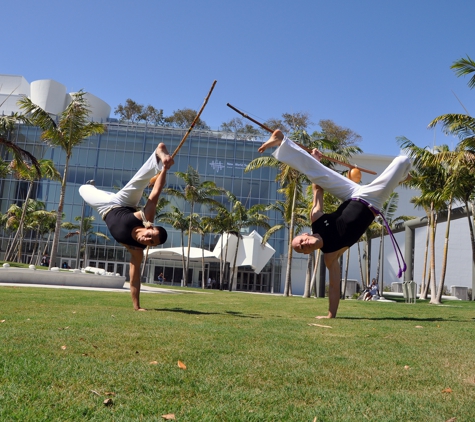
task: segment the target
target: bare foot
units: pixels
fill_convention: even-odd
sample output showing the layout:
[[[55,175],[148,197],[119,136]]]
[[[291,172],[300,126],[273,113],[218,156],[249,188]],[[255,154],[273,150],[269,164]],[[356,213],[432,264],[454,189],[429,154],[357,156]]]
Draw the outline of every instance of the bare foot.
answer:
[[[161,161],[162,162],[165,169],[169,169],[174,163],[174,160],[170,155],[164,143],[160,143],[157,147],[156,152],[157,159]]]
[[[262,153],[263,152],[267,149],[274,146],[280,146],[281,143],[284,138],[284,137],[283,133],[279,130],[275,130],[269,139],[263,144],[262,144],[260,148],[258,148],[258,152]]]
[[[148,311],[144,308],[140,308],[142,307],[139,308],[134,310],[139,311]]]
[[[312,150],[311,155],[319,161],[321,161],[323,155],[319,150],[315,148],[315,149]]]
[[[319,319],[331,319],[336,317],[330,312],[325,316],[317,316],[314,318]]]

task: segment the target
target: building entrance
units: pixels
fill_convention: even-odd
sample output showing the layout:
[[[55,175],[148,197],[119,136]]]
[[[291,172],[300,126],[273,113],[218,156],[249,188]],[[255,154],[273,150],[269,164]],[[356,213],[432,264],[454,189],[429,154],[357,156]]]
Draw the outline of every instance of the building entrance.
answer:
[[[245,291],[266,292],[270,292],[270,273],[266,272],[261,273],[257,274],[253,272],[239,271],[237,275],[237,290]]]

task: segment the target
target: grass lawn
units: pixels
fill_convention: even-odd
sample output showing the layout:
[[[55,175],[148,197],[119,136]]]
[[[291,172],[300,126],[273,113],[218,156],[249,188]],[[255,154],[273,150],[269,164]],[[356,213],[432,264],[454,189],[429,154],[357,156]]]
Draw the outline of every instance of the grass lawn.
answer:
[[[352,300],[342,301],[337,320],[316,320],[313,316],[327,313],[327,300],[211,291],[177,294],[142,294],[141,302],[150,312],[133,312],[129,294],[25,287],[0,286],[0,421],[165,421],[164,415],[174,415],[176,421],[399,421],[475,421],[475,302],[447,301],[442,305],[367,302]],[[179,368],[178,360],[187,368]],[[103,403],[110,398],[113,404]]]

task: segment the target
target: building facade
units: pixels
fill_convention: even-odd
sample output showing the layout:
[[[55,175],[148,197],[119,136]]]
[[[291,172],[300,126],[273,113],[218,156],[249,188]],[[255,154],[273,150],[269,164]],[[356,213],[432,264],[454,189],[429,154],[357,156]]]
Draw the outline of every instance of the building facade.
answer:
[[[179,144],[187,130],[142,124],[122,123],[104,116],[106,130],[104,134],[88,138],[74,150],[69,164],[63,221],[75,222],[75,218],[81,216],[95,216],[93,232],[101,232],[110,237],[108,241],[101,237],[90,235],[88,239],[86,263],[81,256],[80,266],[91,266],[128,276],[128,260],[126,249],[111,238],[105,224],[96,211],[84,203],[78,192],[79,186],[92,179],[99,189],[115,191],[124,186],[152,153],[160,142],[164,142],[171,154]],[[232,193],[247,207],[260,203],[270,203],[278,198],[275,169],[264,168],[247,173],[243,171],[248,163],[260,155],[256,150],[263,140],[248,141],[236,138],[233,133],[225,132],[193,130],[175,158],[175,164],[167,176],[167,187],[184,192],[185,182],[174,172],[186,172],[190,166],[199,172],[201,181],[210,181]],[[34,155],[37,159],[51,159],[60,172],[64,172],[65,154],[60,148],[52,148],[40,139],[41,130],[20,123],[11,135],[11,140]],[[2,93],[9,107],[2,110],[4,114],[14,111],[19,95],[33,95],[33,86],[39,86],[47,93],[36,93],[37,103],[46,110],[54,109],[53,115],[58,113],[64,103],[62,97],[67,95],[61,85],[53,81],[34,82],[31,89],[22,81],[22,94],[11,95],[9,91],[14,84],[6,84]],[[280,259],[272,259],[260,274],[254,274],[251,268],[240,268],[237,280],[237,290],[280,292]],[[148,264],[144,276],[149,280],[157,281],[159,274],[163,273],[166,282],[177,284],[183,279],[181,259],[169,260],[151,260]],[[10,177],[0,181],[0,211],[4,214],[12,203],[23,205],[29,183]],[[59,202],[60,183],[44,179],[35,183],[31,198],[43,202],[46,210],[55,210]],[[78,235],[66,239],[68,231],[62,229],[56,266],[67,265],[72,268],[77,268]],[[192,235],[191,246],[213,250],[220,235],[209,234],[204,236],[204,245],[200,235]],[[24,242],[22,261],[29,262],[38,244],[34,232],[29,232]],[[169,235],[164,247],[181,247],[182,236],[180,232],[161,222],[166,228]],[[285,231],[281,230],[273,238],[271,242],[277,257],[284,253]],[[201,262],[193,262],[190,267],[190,279],[198,286],[202,277]],[[188,215],[190,210],[187,203],[175,197],[167,196],[170,204],[165,211],[174,205]],[[219,284],[219,263],[208,261],[206,273]],[[202,216],[213,216],[213,212],[206,206],[196,204],[194,212]],[[5,252],[11,234],[3,230],[0,251]],[[269,224],[274,225],[281,221],[275,212],[268,212]],[[263,228],[248,227],[243,234],[249,233],[255,230],[263,234]],[[224,195],[215,198],[229,208],[227,199]],[[8,158],[5,150],[2,158]]]
[[[109,118],[110,108],[104,101],[88,93],[86,98],[91,106],[91,119],[104,122],[107,128],[104,134],[88,138],[74,150],[69,166],[63,221],[74,222],[78,216],[94,216],[94,230],[110,236],[106,226],[97,213],[84,203],[78,192],[79,185],[93,179],[99,189],[114,191],[124,186],[154,150],[159,142],[163,142],[172,153],[185,135],[186,130],[142,124],[124,123]],[[269,204],[279,199],[276,170],[268,167],[249,172],[243,171],[249,162],[261,155],[256,150],[264,139],[242,140],[227,132],[193,130],[175,158],[175,163],[167,178],[167,187],[184,191],[184,182],[174,172],[186,172],[190,166],[199,172],[201,181],[210,180],[235,195],[247,208],[258,203]],[[128,276],[128,258],[126,249],[111,238],[107,240],[93,235],[88,236],[86,257],[77,262],[78,236],[66,238],[68,231],[62,229],[56,265],[66,264],[72,268],[88,266],[103,268],[110,272]],[[18,110],[17,101],[21,95],[26,95],[51,114],[58,114],[68,103],[69,95],[63,85],[50,80],[29,83],[21,76],[0,75],[0,113],[9,114]],[[286,230],[279,230],[268,242],[277,251],[260,274],[255,274],[251,268],[240,267],[237,276],[236,290],[279,293],[283,291],[288,241]],[[465,220],[452,222],[451,245],[446,285],[454,284],[471,287],[471,254]],[[66,156],[60,148],[52,148],[40,140],[41,131],[37,128],[19,124],[11,135],[14,142],[40,159],[51,159],[62,174]],[[144,275],[148,281],[158,282],[160,273],[167,284],[179,285],[183,277],[181,258],[160,260],[149,260]],[[3,215],[12,204],[22,205],[29,185],[10,176],[0,180],[0,210]],[[44,179],[34,184],[32,198],[44,202],[46,210],[55,210],[59,202],[60,183]],[[295,253],[292,268],[292,292],[298,295],[303,294],[307,264],[307,256]],[[381,269],[386,285],[398,281],[396,258],[387,239]],[[393,157],[364,154],[354,157],[355,164],[381,173]],[[407,189],[398,188],[399,200],[397,215],[424,216],[424,211],[414,209],[409,200],[418,193]],[[425,229],[417,229],[414,280],[422,278],[423,253],[425,246]],[[350,250],[348,278],[361,280],[358,246],[354,245]],[[191,245],[213,251],[220,235],[209,234],[204,237],[204,244],[200,235],[193,235]],[[27,263],[34,255],[39,242],[31,231],[25,239],[22,260]],[[163,223],[169,234],[165,248],[181,247],[182,233]],[[206,265],[205,279],[210,278],[219,286],[219,263],[210,260]],[[201,261],[191,262],[189,278],[195,286],[201,285]],[[0,233],[0,259],[3,257],[12,234],[2,229]],[[379,240],[373,240],[372,275],[377,271]],[[188,214],[190,206],[175,197],[168,197],[172,204]],[[281,217],[276,211],[268,212],[270,226],[281,224]],[[197,204],[194,211],[203,216],[214,215],[210,208]],[[437,253],[440,257],[443,250],[442,227],[438,231]],[[403,251],[405,236],[399,232],[396,236]],[[249,227],[244,234],[256,231],[263,235],[263,228]],[[364,173],[362,183],[368,183],[375,177]],[[216,198],[224,204],[228,204],[224,195]],[[2,158],[8,159],[7,152],[2,150]]]

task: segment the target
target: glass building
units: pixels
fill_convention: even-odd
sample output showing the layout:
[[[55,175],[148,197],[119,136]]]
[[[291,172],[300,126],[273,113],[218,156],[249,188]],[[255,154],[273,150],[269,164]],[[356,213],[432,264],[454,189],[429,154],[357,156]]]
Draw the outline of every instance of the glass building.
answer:
[[[128,277],[128,254],[126,249],[111,237],[105,224],[95,210],[85,204],[78,192],[79,186],[92,179],[99,189],[116,191],[125,185],[155,149],[158,143],[164,142],[171,154],[185,135],[186,130],[142,124],[121,123],[113,119],[108,119],[105,133],[85,139],[83,143],[74,149],[69,164],[64,210],[64,221],[76,223],[75,218],[82,216],[94,216],[94,231],[106,234],[111,240],[89,234],[86,260],[77,264],[78,236],[66,237],[68,231],[63,229],[60,238],[57,266],[66,264],[73,268],[88,266],[102,268]],[[167,186],[184,192],[184,181],[176,176],[174,172],[186,172],[190,165],[199,172],[201,181],[214,181],[216,185],[233,193],[247,208],[258,203],[268,204],[278,199],[278,186],[275,181],[276,170],[268,167],[245,173],[248,162],[261,155],[256,151],[263,139],[247,140],[237,139],[233,133],[193,130],[175,158],[175,163],[167,177]],[[279,292],[281,288],[281,258],[285,253],[285,230],[280,230],[269,240],[269,244],[277,251],[260,274],[255,274],[250,267],[239,267],[236,290],[270,292]],[[52,148],[40,139],[41,129],[21,124],[12,132],[12,141],[33,154],[38,159],[51,159],[60,173],[64,173],[65,153],[61,148]],[[10,177],[0,180],[0,208],[3,215],[12,204],[23,205],[29,183]],[[159,274],[163,273],[167,282],[177,285],[182,279],[182,258],[175,260],[148,260],[144,275],[149,280],[157,280]],[[58,206],[61,186],[59,182],[44,179],[34,184],[31,198],[44,202],[46,211],[55,210]],[[30,262],[37,243],[34,232],[27,232],[24,239],[22,262]],[[163,223],[158,223],[168,230],[168,239],[163,247],[181,247],[181,232]],[[190,265],[190,278],[195,286],[201,285],[201,261]],[[189,204],[163,193],[171,203],[165,211],[173,205],[189,214]],[[203,248],[213,251],[220,235],[205,235]],[[209,262],[207,266],[210,278],[219,281],[219,263]],[[4,256],[11,233],[1,230],[1,256]],[[215,215],[208,207],[197,204],[194,211],[203,217]],[[281,216],[275,212],[268,212],[270,226],[281,223]],[[193,234],[191,246],[201,247],[201,236]],[[255,230],[263,236],[264,229],[250,226],[243,235]],[[229,208],[227,198],[223,196],[216,198]],[[1,157],[8,159],[8,152],[4,150]]]

